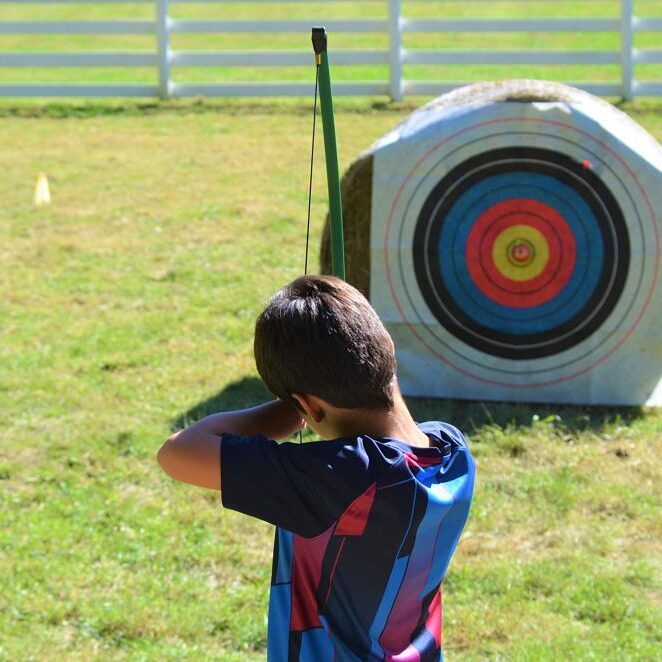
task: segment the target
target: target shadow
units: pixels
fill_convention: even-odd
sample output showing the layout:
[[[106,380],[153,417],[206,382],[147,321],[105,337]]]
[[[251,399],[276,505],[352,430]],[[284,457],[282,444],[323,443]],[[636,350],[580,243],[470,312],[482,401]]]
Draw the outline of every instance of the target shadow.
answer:
[[[453,424],[468,434],[480,433],[481,429],[490,426],[506,427],[511,426],[522,428],[531,427],[540,421],[549,421],[565,433],[574,434],[589,430],[599,433],[615,423],[627,424],[646,415],[643,407],[610,407],[561,405],[482,401],[421,398],[406,397],[406,401],[415,421],[442,420]],[[231,383],[215,395],[196,404],[172,421],[172,430],[179,430],[212,413],[241,409],[261,404],[273,398],[260,379],[251,375]]]
[[[598,433],[617,423],[625,425],[645,415],[645,408],[636,406],[593,406],[520,403],[493,401],[454,400],[421,398],[406,398],[408,406],[415,420],[445,420],[455,425],[468,434],[479,433],[482,428],[497,426],[502,429],[510,426],[520,428],[532,427],[541,421],[552,423],[561,432],[573,435],[589,430]]]

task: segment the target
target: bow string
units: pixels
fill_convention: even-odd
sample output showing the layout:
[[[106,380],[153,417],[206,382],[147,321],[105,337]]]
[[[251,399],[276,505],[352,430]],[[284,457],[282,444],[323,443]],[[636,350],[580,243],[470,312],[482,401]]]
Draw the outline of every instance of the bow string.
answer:
[[[308,273],[308,264],[312,189],[318,90],[320,102],[324,140],[329,203],[331,251],[332,257],[332,274],[345,281],[345,263],[341,190],[338,161],[338,156],[327,44],[327,34],[324,27],[312,27],[312,43],[315,54],[316,72],[315,83],[309,184],[304,273]],[[302,443],[302,432],[299,430],[299,443]]]

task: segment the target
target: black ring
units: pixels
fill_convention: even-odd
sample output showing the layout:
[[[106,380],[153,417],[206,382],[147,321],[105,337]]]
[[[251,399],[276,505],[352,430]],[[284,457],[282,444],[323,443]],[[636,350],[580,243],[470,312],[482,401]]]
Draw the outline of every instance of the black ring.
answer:
[[[567,155],[552,150],[530,147],[513,147],[493,150],[470,158],[456,167],[434,187],[420,210],[413,238],[413,254],[423,258],[414,260],[416,278],[421,292],[428,306],[441,325],[459,340],[487,354],[510,359],[521,360],[550,356],[571,348],[595,333],[614,309],[623,291],[630,265],[630,241],[623,213],[613,194],[595,173]],[[512,334],[486,327],[468,315],[447,289],[438,261],[437,246],[446,216],[462,194],[486,177],[524,170],[556,178],[575,190],[591,209],[596,218],[603,241],[604,257],[600,276],[594,290],[581,310],[564,323],[540,333]]]

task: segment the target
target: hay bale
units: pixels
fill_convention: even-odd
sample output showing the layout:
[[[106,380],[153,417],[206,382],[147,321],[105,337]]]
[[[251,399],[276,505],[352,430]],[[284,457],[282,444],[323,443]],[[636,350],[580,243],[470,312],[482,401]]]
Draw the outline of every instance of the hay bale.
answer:
[[[346,272],[346,280],[369,297],[370,277],[370,226],[372,199],[373,153],[365,152],[353,163],[344,175],[341,182],[341,189],[344,225]],[[320,254],[320,274],[332,274],[330,232],[330,219],[328,213],[322,235]]]

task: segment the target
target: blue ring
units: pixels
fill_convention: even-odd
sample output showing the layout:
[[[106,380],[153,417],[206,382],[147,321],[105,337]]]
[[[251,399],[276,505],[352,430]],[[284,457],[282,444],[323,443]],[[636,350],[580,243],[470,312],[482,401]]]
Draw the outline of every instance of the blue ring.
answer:
[[[580,195],[566,184],[552,177],[537,173],[513,172],[488,177],[475,184],[458,199],[446,216],[439,239],[437,252],[443,280],[448,291],[469,316],[485,327],[507,333],[522,335],[544,332],[559,326],[570,319],[582,309],[591,297],[598,283],[604,260],[604,246],[597,220],[592,210]],[[573,233],[576,244],[576,261],[573,273],[565,288],[553,299],[538,306],[519,308],[499,304],[479,290],[469,274],[465,259],[468,235],[478,218],[493,205],[516,198],[534,199],[553,208],[561,214]]]

